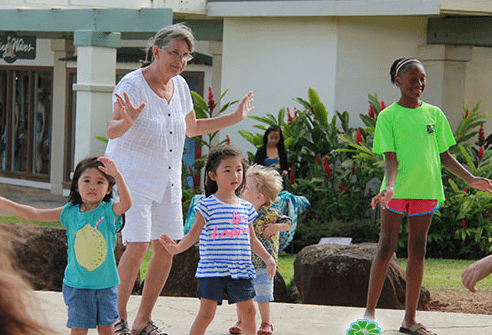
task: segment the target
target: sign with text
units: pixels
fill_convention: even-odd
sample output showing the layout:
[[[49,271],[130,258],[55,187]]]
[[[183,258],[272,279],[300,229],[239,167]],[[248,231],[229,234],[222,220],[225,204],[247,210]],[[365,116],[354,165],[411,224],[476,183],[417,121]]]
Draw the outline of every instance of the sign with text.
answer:
[[[19,37],[13,32],[8,32],[0,37],[0,58],[2,58],[8,63],[12,63],[19,59],[36,59],[36,36],[25,36]]]
[[[318,244],[331,244],[346,245],[350,245],[352,241],[352,238],[344,237],[324,237],[322,238],[321,238]]]

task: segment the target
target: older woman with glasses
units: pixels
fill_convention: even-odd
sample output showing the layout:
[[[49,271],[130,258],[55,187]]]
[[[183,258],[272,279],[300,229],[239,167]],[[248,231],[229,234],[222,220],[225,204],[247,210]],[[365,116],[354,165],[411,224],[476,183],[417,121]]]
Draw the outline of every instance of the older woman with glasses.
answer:
[[[181,165],[185,136],[191,137],[213,132],[234,124],[244,119],[252,111],[253,92],[248,92],[239,104],[235,112],[210,119],[196,119],[192,101],[187,83],[180,75],[191,58],[195,40],[191,31],[185,24],[175,24],[164,28],[155,35],[153,45],[149,47],[141,68],[129,73],[123,77],[114,90],[113,105],[113,115],[107,126],[107,134],[110,139],[105,154],[116,162],[130,189],[133,199],[133,206],[126,214],[126,224],[122,232],[122,237],[126,247],[118,266],[118,271],[121,283],[118,287],[118,307],[120,319],[115,328],[115,334],[131,334],[127,321],[127,304],[142,261],[151,241],[153,250],[153,254],[148,266],[140,305],[132,327],[132,335],[165,335],[151,320],[152,311],[158,297],[166,281],[172,265],[172,255],[168,253],[158,241],[159,236],[164,233],[178,241],[183,235],[183,221],[181,203]]]

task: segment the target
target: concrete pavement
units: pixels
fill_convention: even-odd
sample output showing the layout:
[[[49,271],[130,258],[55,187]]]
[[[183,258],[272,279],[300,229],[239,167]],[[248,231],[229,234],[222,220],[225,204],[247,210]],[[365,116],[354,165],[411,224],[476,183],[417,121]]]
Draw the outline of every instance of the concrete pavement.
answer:
[[[274,335],[302,335],[306,334],[319,335],[345,335],[353,322],[363,315],[363,308],[324,306],[278,303],[271,303],[271,317],[275,330]],[[418,311],[417,316],[419,321],[433,331],[440,335],[492,335],[492,315],[483,315]],[[199,309],[199,299],[193,298],[159,297],[153,315],[156,324],[171,335],[186,335]],[[47,292],[37,291],[35,294],[51,326],[60,334],[69,334],[69,330],[66,326],[67,312],[61,292]],[[217,310],[216,316],[207,331],[206,335],[227,335],[229,327],[235,324],[236,318],[235,305],[229,305],[225,302]],[[397,331],[404,314],[402,310],[381,310],[377,310],[378,322],[382,334],[389,335],[402,335]],[[141,296],[131,296],[128,307],[129,319],[133,320],[140,302]],[[89,330],[90,335],[98,334],[95,330]],[[257,323],[259,326],[260,320],[257,312]]]

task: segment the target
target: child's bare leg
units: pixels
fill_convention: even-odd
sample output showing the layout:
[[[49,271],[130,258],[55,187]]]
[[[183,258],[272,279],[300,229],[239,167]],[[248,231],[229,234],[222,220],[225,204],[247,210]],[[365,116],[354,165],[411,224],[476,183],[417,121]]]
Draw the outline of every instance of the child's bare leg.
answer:
[[[260,313],[261,319],[261,323],[266,323],[270,324],[270,302],[258,302],[258,308]]]
[[[201,335],[205,334],[205,332],[208,326],[212,321],[215,315],[216,310],[218,303],[216,300],[201,298],[200,301],[200,309],[190,330],[189,335]]]
[[[97,329],[99,335],[114,335],[114,323],[113,325],[107,326],[98,326]]]
[[[88,333],[88,329],[82,329],[74,328],[70,328],[71,332],[70,330],[70,335],[86,335]]]
[[[416,312],[420,295],[423,276],[425,255],[426,249],[427,235],[432,219],[432,214],[413,216],[409,218],[408,252],[408,256],[406,272],[406,297],[405,316],[401,326],[409,328],[416,323]]]
[[[256,309],[254,304],[253,299],[248,299],[250,300],[239,302],[237,304],[237,309],[241,322],[242,320],[243,334],[246,335],[255,335],[256,331],[256,325],[255,321]]]
[[[375,309],[380,296],[385,279],[389,264],[395,250],[401,221],[401,214],[398,214],[389,210],[383,210],[381,213],[381,230],[378,244],[378,248],[371,267],[365,313],[364,314],[364,318],[371,320],[375,320]]]

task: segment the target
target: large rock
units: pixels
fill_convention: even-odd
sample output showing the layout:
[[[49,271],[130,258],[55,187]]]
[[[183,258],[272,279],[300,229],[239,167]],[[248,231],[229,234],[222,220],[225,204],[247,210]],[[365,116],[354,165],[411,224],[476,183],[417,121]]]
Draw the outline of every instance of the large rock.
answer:
[[[8,234],[11,245],[12,253],[11,257],[13,266],[36,290],[57,291],[61,291],[64,274],[67,262],[67,245],[66,230],[62,228],[8,224],[1,224],[0,228]],[[115,249],[116,262],[118,263],[124,248],[119,237]],[[138,276],[134,288],[134,292],[140,292],[140,276]]]
[[[196,297],[198,279],[195,276],[196,271],[199,259],[199,248],[197,243],[187,250],[173,257],[173,264],[167,281],[161,293],[162,296],[192,297]]]
[[[323,305],[365,307],[368,287],[370,269],[378,244],[368,243],[344,246],[340,245],[313,245],[306,247],[298,254],[294,263],[295,281],[301,295],[303,303]],[[405,291],[405,278],[403,269],[398,264],[395,255],[390,262],[389,268],[378,304],[378,308],[404,309]],[[419,303],[419,310],[429,310],[430,294],[426,289],[422,287]]]
[[[61,291],[62,283],[64,272],[67,262],[67,243],[65,231],[64,229],[48,227],[42,227],[10,224],[0,225],[0,228],[10,234],[10,238],[12,253],[12,263],[14,268],[37,290]]]

